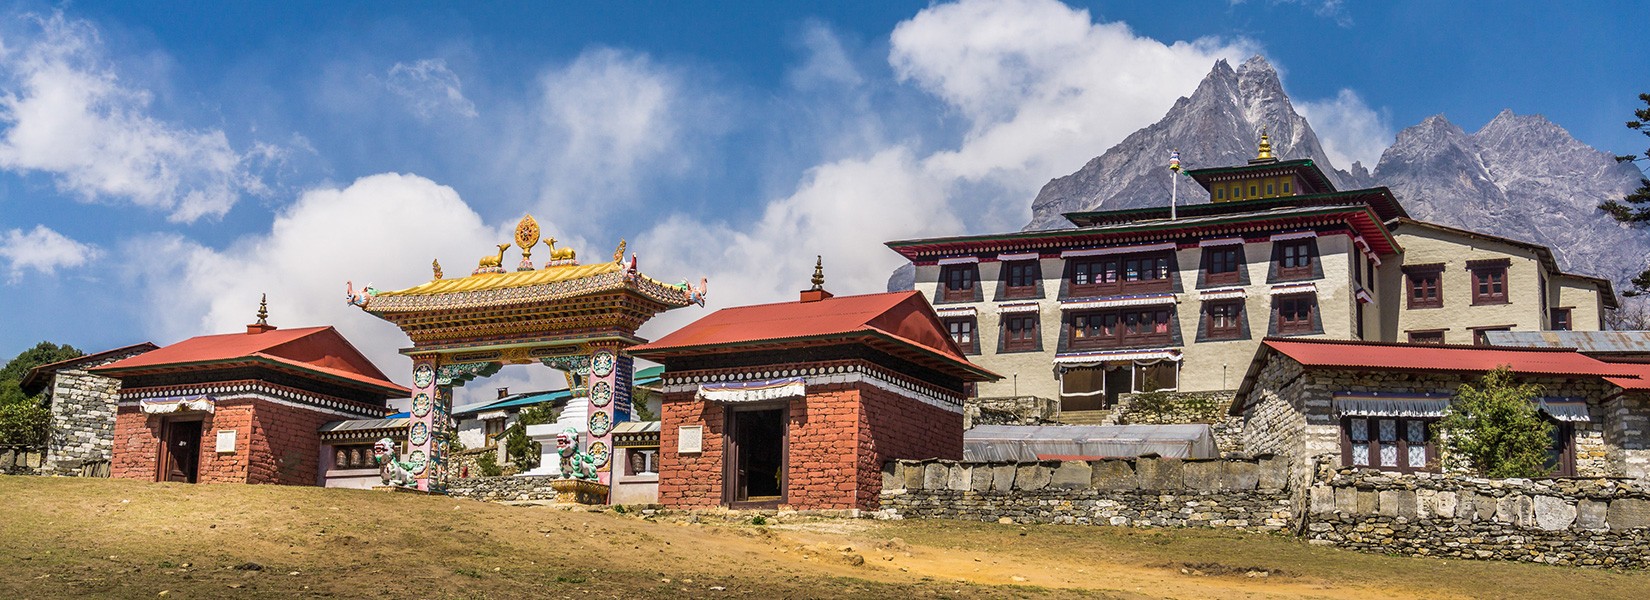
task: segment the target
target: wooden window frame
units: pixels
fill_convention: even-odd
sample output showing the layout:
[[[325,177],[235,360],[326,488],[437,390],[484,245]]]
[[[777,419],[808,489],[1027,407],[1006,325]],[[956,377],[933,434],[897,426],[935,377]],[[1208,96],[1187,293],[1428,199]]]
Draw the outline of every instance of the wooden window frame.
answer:
[[[1472,275],[1472,305],[1490,305],[1509,304],[1510,300],[1507,291],[1508,267],[1504,265],[1473,266],[1470,270]],[[1492,286],[1488,291],[1484,291],[1485,286]],[[1499,292],[1493,288],[1499,286]],[[1488,276],[1499,276],[1493,279]]]
[[[1072,260],[1068,282],[1069,296],[1086,297],[1165,292],[1173,292],[1175,278],[1178,274],[1173,250],[1153,252],[1086,257]],[[1133,280],[1129,279],[1131,262],[1141,277]],[[1081,278],[1086,278],[1087,282],[1080,283]],[[1146,279],[1147,274],[1155,276]]]
[[[1209,285],[1236,284],[1241,282],[1241,271],[1244,267],[1244,263],[1241,248],[1237,245],[1211,246],[1203,249],[1203,265],[1204,283]],[[1229,271],[1216,272],[1216,266],[1230,267]],[[1229,256],[1230,264],[1224,259]]]
[[[1035,313],[1010,313],[1002,316],[1003,352],[1018,352],[1035,351],[1040,348],[1040,316]],[[1022,325],[1016,330],[1016,324]]]
[[[1486,333],[1494,331],[1510,331],[1515,325],[1497,325],[1493,326],[1473,327],[1469,328],[1473,337],[1473,345],[1478,346],[1489,346]]]
[[[1572,331],[1574,326],[1573,313],[1573,307],[1558,307],[1550,310],[1550,326],[1552,330],[1561,331]],[[1563,326],[1559,327],[1562,321]]]
[[[979,284],[977,273],[978,269],[977,264],[969,264],[947,265],[942,267],[940,277],[940,297],[942,301],[953,302],[967,302],[975,300],[975,292]]]
[[[1411,473],[1420,472],[1440,472],[1438,449],[1433,434],[1439,419],[1435,417],[1357,416],[1343,416],[1340,420],[1341,466],[1351,468],[1363,468],[1391,472]],[[1396,467],[1379,465],[1379,453],[1383,443],[1379,440],[1378,421],[1386,419],[1396,420],[1397,433],[1394,443],[1397,449],[1398,458]],[[1365,419],[1368,423],[1368,437],[1370,465],[1353,465],[1352,458],[1351,422],[1355,419]],[[1426,462],[1422,467],[1409,466],[1408,456],[1409,444],[1406,433],[1410,421],[1419,421],[1426,424],[1424,433]]]
[[[1309,294],[1289,295],[1276,297],[1277,308],[1275,331],[1280,335],[1295,335],[1315,333],[1316,329],[1313,325],[1316,301],[1314,296]],[[1304,304],[1304,313],[1300,319],[1290,320],[1285,316],[1301,312],[1297,310],[1285,310],[1291,306],[1299,308]]]
[[[1207,325],[1205,329],[1205,338],[1210,341],[1243,339],[1244,302],[1238,299],[1230,301],[1214,301],[1205,303],[1204,308],[1206,313]],[[1231,315],[1219,315],[1216,310],[1233,309]],[[1230,319],[1230,324],[1226,326],[1217,325],[1222,318]]]
[[[1313,264],[1315,260],[1315,238],[1280,240],[1276,244],[1277,275],[1279,279],[1292,279],[1307,278],[1313,275]],[[1298,249],[1298,253],[1291,255],[1291,249]],[[1293,266],[1288,265],[1291,260],[1295,262]]]
[[[1067,320],[1069,346],[1074,349],[1097,349],[1170,344],[1173,340],[1176,324],[1175,311],[1167,307],[1145,306],[1115,310],[1089,311],[1072,314]],[[1149,320],[1151,328],[1155,330],[1160,316],[1163,320],[1164,332],[1141,333],[1137,331],[1131,333],[1130,329],[1141,329]],[[1128,321],[1132,315],[1135,319],[1134,325]],[[1143,319],[1144,315],[1151,315],[1150,319]],[[1106,321],[1107,317],[1111,318],[1110,325]],[[1106,333],[1108,327],[1113,331]],[[1099,325],[1090,325],[1098,321]]]
[[[1443,308],[1442,291],[1442,275],[1443,269],[1437,269],[1413,270],[1405,273],[1407,309]],[[1417,300],[1417,291],[1422,292],[1422,298]],[[1425,297],[1427,291],[1431,291],[1430,297]]]
[[[1002,264],[1003,274],[1003,284],[1002,297],[1006,299],[1013,299],[1034,298],[1038,296],[1037,285],[1041,277],[1040,268],[1040,261],[1034,259],[1030,260],[1008,261]]]
[[[1419,330],[1406,332],[1409,344],[1433,344],[1442,345],[1446,343],[1446,329],[1437,329],[1433,330]],[[1436,341],[1424,341],[1420,338],[1429,338],[1436,335]]]
[[[967,316],[965,317],[946,317],[941,320],[946,328],[946,332],[965,354],[979,354],[979,330],[976,316]],[[969,341],[965,343],[956,339],[959,337],[958,326],[966,326]]]

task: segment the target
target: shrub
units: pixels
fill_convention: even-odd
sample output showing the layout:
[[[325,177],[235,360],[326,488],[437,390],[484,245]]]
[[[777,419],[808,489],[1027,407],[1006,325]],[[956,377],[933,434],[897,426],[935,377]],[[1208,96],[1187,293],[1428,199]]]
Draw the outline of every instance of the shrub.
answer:
[[[1547,464],[1553,426],[1540,416],[1534,401],[1542,391],[1540,385],[1515,383],[1509,368],[1504,366],[1486,374],[1475,383],[1469,382],[1460,386],[1445,417],[1441,419],[1434,434],[1445,451],[1445,459],[1450,466],[1464,467],[1481,476],[1494,478],[1537,477],[1549,475],[1553,470]]]
[[[28,401],[21,402],[10,402],[0,405],[0,444],[31,446],[43,446],[47,441],[50,419],[50,410]]]
[[[476,466],[481,476],[490,477],[494,477],[501,476],[503,472],[502,468],[499,464],[495,452],[490,451],[479,455],[476,459]]]

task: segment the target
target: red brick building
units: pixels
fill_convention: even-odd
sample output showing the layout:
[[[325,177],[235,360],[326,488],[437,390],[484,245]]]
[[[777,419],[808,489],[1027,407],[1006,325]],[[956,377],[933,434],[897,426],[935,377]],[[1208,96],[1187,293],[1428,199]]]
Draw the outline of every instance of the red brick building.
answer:
[[[667,506],[788,506],[798,509],[876,508],[883,464],[890,459],[962,458],[963,434],[962,406],[967,384],[1000,377],[967,361],[925,299],[915,291],[834,298],[819,287],[815,288],[802,293],[802,301],[722,309],[655,342],[630,349],[631,354],[664,363],[659,501]]]
[[[91,370],[96,374],[119,379],[122,385],[116,419],[111,476],[156,481],[262,483],[319,485],[318,461],[319,426],[335,420],[384,417],[388,398],[408,396],[409,391],[391,381],[331,326],[281,330],[260,320],[242,333],[197,337]]]

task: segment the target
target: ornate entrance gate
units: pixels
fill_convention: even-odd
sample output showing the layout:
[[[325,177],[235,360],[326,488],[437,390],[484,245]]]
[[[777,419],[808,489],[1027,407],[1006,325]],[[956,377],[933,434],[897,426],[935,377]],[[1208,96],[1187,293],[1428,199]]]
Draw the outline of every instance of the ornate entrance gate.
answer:
[[[583,415],[585,445],[603,484],[611,482],[611,432],[615,425],[629,419],[633,360],[624,350],[643,341],[634,334],[642,324],[661,312],[705,301],[705,280],[698,285],[661,283],[638,272],[635,255],[625,262],[623,240],[609,261],[581,264],[572,248],[557,248],[555,238],[543,240],[551,255],[542,268],[534,268],[530,252],[540,241],[539,227],[530,215],[519,222],[514,240],[522,255],[513,271],[504,269],[504,254],[511,244],[499,244],[495,255],[484,256],[470,275],[446,280],[438,262],[432,263],[432,281],[399,291],[347,290],[349,302],[399,327],[414,343],[401,351],[413,360],[414,390],[406,460],[414,464],[419,489],[440,492],[446,475],[446,451],[453,387],[496,373],[504,364],[541,364],[564,371],[573,395],[566,412]]]

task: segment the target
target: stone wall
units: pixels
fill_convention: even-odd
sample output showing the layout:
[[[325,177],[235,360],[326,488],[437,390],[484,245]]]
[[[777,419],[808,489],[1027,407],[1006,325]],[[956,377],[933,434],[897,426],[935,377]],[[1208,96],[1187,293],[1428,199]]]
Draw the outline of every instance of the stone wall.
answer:
[[[1059,404],[1057,400],[1035,396],[1011,396],[1009,397],[970,397],[965,400],[964,411],[964,429],[970,429],[977,425],[1042,425],[1052,423],[1059,412]]]
[[[1218,390],[1214,391],[1192,392],[1120,393],[1113,420],[1117,424],[1209,424],[1216,441],[1216,446],[1223,456],[1231,457],[1244,451],[1242,436],[1242,417],[1229,416],[1228,411],[1237,390]]]
[[[1582,479],[1494,480],[1423,474],[1408,475],[1323,467],[1311,489],[1306,534],[1311,543],[1371,552],[1549,563],[1553,564],[1644,568],[1650,565],[1650,487],[1621,479],[1589,478]]]
[[[107,472],[107,468],[97,469],[96,465],[109,461],[112,455],[118,397],[121,385],[119,380],[92,374],[87,370],[146,352],[153,347],[145,346],[122,353],[103,356],[95,361],[75,364],[73,369],[62,369],[53,373],[51,385],[46,388],[51,417],[46,457],[41,469],[42,474],[81,476],[85,473]]]
[[[500,477],[450,478],[447,484],[447,495],[485,501],[511,501],[556,500],[556,493],[550,485],[561,478],[555,476],[502,476]]]
[[[43,448],[35,446],[8,446],[0,446],[0,474],[37,474],[43,465],[45,453]]]
[[[1292,503],[1286,460],[1267,457],[1256,459],[1187,460],[1166,458],[1113,459],[1092,461],[1049,461],[1034,463],[966,463],[942,460],[889,462],[884,468],[881,518],[937,518],[990,521],[1007,518],[1020,523],[1055,523],[1136,526],[1202,526],[1264,531],[1281,531],[1291,527]]]

